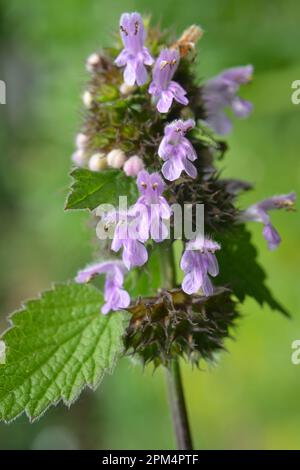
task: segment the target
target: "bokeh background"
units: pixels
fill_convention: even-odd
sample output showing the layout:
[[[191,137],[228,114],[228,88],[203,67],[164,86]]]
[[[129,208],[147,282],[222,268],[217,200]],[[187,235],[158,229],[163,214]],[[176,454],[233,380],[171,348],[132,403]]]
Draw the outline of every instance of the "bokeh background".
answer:
[[[7,82],[7,105],[0,105],[0,188],[1,260],[0,281],[1,329],[6,327],[5,315],[19,307],[21,301],[50,286],[51,282],[72,278],[78,269],[91,259],[92,247],[85,213],[64,213],[63,207],[69,181],[70,158],[74,145],[74,137],[81,123],[80,97],[87,79],[84,62],[90,53],[108,44],[122,12],[135,10],[152,15],[152,22],[160,21],[163,26],[175,28],[178,34],[191,23],[200,23],[206,32],[200,44],[198,60],[198,76],[207,79],[226,67],[254,63],[255,79],[243,94],[254,103],[255,111],[247,121],[235,121],[234,132],[228,137],[230,149],[222,166],[225,174],[245,178],[256,184],[256,190],[242,197],[245,205],[270,195],[299,188],[300,106],[291,104],[291,82],[300,78],[299,22],[300,6],[298,0],[253,0],[249,1],[231,0],[42,0],[1,0],[0,7],[0,78]],[[253,224],[251,229],[260,252],[259,259],[269,274],[268,284],[293,315],[290,321],[268,308],[260,309],[251,299],[244,303],[242,320],[236,334],[236,341],[227,342],[228,352],[220,355],[218,367],[192,371],[186,365],[183,370],[186,395],[196,449],[300,449],[300,367],[291,364],[291,341],[300,338],[299,245],[300,226],[298,214],[281,213],[271,215],[284,241],[277,252],[269,252],[261,235],[261,226]],[[94,395],[87,390],[70,410],[60,406],[51,409],[37,422],[30,425],[24,416],[9,425],[0,425],[0,449],[130,449],[146,449],[173,448],[174,444],[166,397],[163,371],[143,370],[124,359],[113,376],[108,376]]]

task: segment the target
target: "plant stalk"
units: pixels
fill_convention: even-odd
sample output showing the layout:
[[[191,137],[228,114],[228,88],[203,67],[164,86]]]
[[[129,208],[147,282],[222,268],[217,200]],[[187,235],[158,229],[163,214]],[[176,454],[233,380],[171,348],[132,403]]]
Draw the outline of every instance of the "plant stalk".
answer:
[[[169,366],[166,370],[168,388],[169,400],[172,415],[174,431],[176,436],[177,448],[179,450],[191,450],[193,449],[190,429],[184,396],[179,362],[177,358],[172,360]]]
[[[176,438],[177,450],[193,450],[192,441],[186,406],[185,401],[181,375],[179,362],[178,358],[173,358],[166,368],[166,375],[170,408],[173,422],[173,426]],[[176,277],[174,255],[171,244],[169,245],[162,244],[160,248],[161,261],[161,272],[163,279],[164,287],[170,289],[176,287]]]

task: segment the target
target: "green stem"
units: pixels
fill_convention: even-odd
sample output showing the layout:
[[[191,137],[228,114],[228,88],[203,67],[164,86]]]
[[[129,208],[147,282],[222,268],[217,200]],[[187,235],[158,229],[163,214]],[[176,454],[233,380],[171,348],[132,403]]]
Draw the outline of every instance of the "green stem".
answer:
[[[189,423],[187,413],[182,382],[179,362],[178,358],[173,358],[166,369],[166,373],[168,392],[174,430],[176,436],[177,450],[192,450],[192,441]],[[162,244],[160,247],[160,255],[161,273],[163,278],[164,288],[170,289],[176,287],[176,276],[174,256],[171,244]]]
[[[172,246],[171,244],[163,243],[160,247],[160,263],[162,280],[164,288],[169,289],[176,287],[176,272],[174,256]]]
[[[176,437],[177,447],[178,450],[191,450],[193,449],[190,429],[185,402],[181,376],[179,362],[177,358],[172,360],[168,368],[166,369],[169,399],[173,422],[173,425]]]

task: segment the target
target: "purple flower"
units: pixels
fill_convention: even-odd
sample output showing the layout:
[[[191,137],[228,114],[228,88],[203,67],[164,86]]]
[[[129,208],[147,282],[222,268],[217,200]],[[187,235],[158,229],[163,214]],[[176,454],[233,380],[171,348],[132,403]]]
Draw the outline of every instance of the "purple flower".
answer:
[[[127,307],[130,303],[130,297],[127,291],[122,288],[123,287],[125,267],[121,261],[113,260],[93,264],[78,272],[76,279],[76,283],[85,283],[91,280],[94,276],[102,274],[106,275],[104,290],[104,298],[106,303],[103,306],[101,310],[103,314],[107,314],[110,310],[115,311]]]
[[[199,237],[194,240],[187,243],[186,248],[181,259],[181,268],[185,274],[182,284],[182,290],[188,294],[196,293],[201,288],[205,296],[210,296],[213,292],[213,286],[209,277],[208,274],[214,277],[218,275],[219,271],[218,263],[214,252],[220,249],[220,245],[212,240],[207,238]]]
[[[202,88],[202,95],[206,116],[205,121],[214,131],[220,134],[226,134],[230,131],[232,126],[231,122],[225,113],[224,108],[230,107],[238,118],[246,118],[250,113],[252,109],[252,104],[249,102],[244,100],[237,96],[237,92],[239,91],[240,85],[248,83],[251,79],[253,72],[253,65],[248,65],[227,69],[219,75],[208,81]]]
[[[123,249],[122,258],[124,264],[128,270],[135,266],[142,266],[148,261],[148,253],[139,234],[137,226],[139,225],[135,215],[131,213],[131,208],[128,211],[110,212],[103,216],[101,220],[107,224],[115,223],[116,225],[112,242],[111,248],[114,252],[118,252],[121,248]]]
[[[119,67],[125,66],[124,75],[124,81],[129,86],[133,86],[135,82],[139,85],[143,85],[147,80],[147,71],[145,65],[152,65],[154,61],[148,50],[144,45],[146,35],[141,15],[135,12],[136,13],[125,13],[121,16],[120,23],[120,32],[124,47],[124,48],[115,60],[115,64]]]
[[[116,227],[116,229],[113,241],[111,247],[112,251],[118,252],[123,247],[122,259],[125,266],[129,269],[136,266],[141,266],[145,264],[148,259],[148,255],[147,250],[141,241],[130,237],[127,231],[122,230],[122,226]]]
[[[162,195],[164,188],[164,182],[158,173],[149,174],[147,171],[143,170],[138,175],[137,183],[139,191],[141,195],[132,209],[132,214],[134,214],[138,221],[138,231],[141,240],[145,241],[152,237],[157,243],[167,238],[168,234],[168,230],[163,220],[171,218],[171,209],[167,201]]]
[[[183,170],[194,179],[197,175],[197,171],[195,167],[191,162],[197,159],[196,153],[193,147],[189,141],[185,136],[186,132],[195,127],[195,122],[191,119],[184,121],[180,120],[176,120],[166,126],[164,132],[165,135],[161,142],[158,150],[158,154],[165,162],[162,167],[162,172],[165,178],[170,181],[173,181],[180,177]]]
[[[173,99],[184,105],[188,105],[188,100],[186,97],[186,91],[176,82],[172,80],[179,63],[179,52],[175,49],[173,50],[163,49],[155,63],[153,71],[153,78],[149,88],[149,92],[155,99],[157,110],[161,113],[167,113],[172,105]]]
[[[274,196],[270,198],[264,200],[256,204],[252,205],[241,214],[240,219],[242,222],[249,221],[255,221],[260,222],[264,224],[263,235],[267,242],[270,250],[273,250],[277,248],[281,241],[280,235],[271,223],[268,211],[276,209],[285,209],[289,210],[293,209],[294,203],[296,199],[296,194],[293,192],[285,195]]]

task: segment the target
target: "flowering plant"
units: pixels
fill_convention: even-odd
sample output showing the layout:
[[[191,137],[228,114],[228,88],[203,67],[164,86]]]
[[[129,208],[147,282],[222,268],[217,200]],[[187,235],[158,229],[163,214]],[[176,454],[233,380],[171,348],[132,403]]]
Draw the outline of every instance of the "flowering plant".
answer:
[[[249,220],[263,223],[263,236],[271,250],[277,248],[281,240],[268,212],[274,209],[293,209],[295,193],[270,197],[247,208],[240,208],[239,195],[252,187],[244,181],[222,178],[215,163],[226,154],[227,145],[220,137],[231,130],[232,124],[227,114],[229,108],[239,118],[247,118],[253,106],[238,95],[240,87],[250,82],[253,72],[251,65],[232,68],[203,83],[198,83],[194,71],[197,41],[203,36],[201,28],[194,25],[188,28],[178,40],[152,26],[137,13],[124,13],[120,20],[120,34],[114,47],[92,54],[85,65],[91,77],[82,98],[85,110],[82,128],[76,137],[76,149],[73,155],[72,186],[66,202],[66,210],[89,210],[97,228],[98,259],[78,272],[75,281],[56,285],[37,299],[29,301],[11,319],[12,326],[3,334],[0,346],[0,419],[10,421],[25,411],[31,420],[36,419],[51,405],[63,400],[66,404],[72,403],[86,385],[95,389],[105,373],[111,371],[120,356],[133,356],[142,363],[166,367],[178,448],[185,449],[192,447],[179,370],[179,357],[197,366],[202,360],[213,361],[240,316],[240,307],[247,295],[285,314],[286,310],[274,297],[265,283],[265,273],[257,261],[257,254],[247,227]]]

